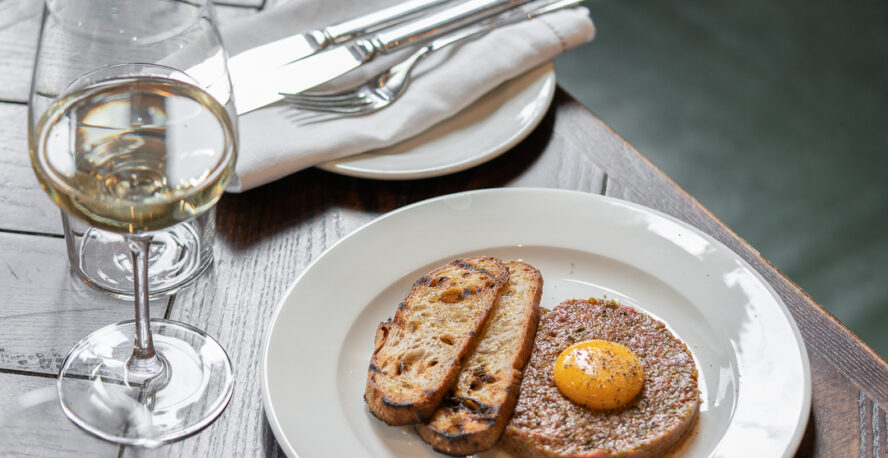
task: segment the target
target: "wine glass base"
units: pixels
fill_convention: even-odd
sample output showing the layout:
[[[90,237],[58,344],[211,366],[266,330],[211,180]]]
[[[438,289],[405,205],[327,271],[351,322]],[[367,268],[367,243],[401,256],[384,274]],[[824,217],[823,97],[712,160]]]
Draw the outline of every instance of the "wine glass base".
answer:
[[[127,362],[133,351],[134,321],[126,321],[107,326],[92,333],[78,343],[67,356],[60,370],[57,386],[62,409],[69,419],[83,429],[103,439],[120,444],[154,447],[194,434],[213,422],[227,406],[233,391],[233,371],[228,356],[218,343],[200,330],[186,324],[167,320],[151,320],[151,329],[156,353],[161,356],[167,365],[166,383],[159,387],[146,383],[149,388],[127,382]]]

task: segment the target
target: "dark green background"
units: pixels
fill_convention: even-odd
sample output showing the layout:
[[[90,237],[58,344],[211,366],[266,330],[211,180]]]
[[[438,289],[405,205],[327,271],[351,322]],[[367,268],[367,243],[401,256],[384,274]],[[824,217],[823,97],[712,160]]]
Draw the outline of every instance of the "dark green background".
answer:
[[[881,354],[888,357],[888,1],[726,1],[600,0],[586,2],[598,29],[595,41],[555,59],[558,83],[626,139]]]

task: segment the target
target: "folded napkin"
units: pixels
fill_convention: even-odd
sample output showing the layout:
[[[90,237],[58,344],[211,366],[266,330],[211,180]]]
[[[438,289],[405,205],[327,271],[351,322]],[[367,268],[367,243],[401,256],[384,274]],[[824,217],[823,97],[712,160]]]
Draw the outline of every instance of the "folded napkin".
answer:
[[[338,118],[309,123],[284,101],[244,115],[239,118],[240,145],[235,177],[227,190],[231,192],[241,192],[272,181],[313,165],[394,144],[416,135],[458,112],[498,85],[552,59],[555,55],[593,39],[594,28],[586,8],[574,8],[541,16],[532,20],[498,29],[479,39],[458,44],[434,53],[418,64],[413,74],[413,80],[405,94],[390,107],[369,115]],[[223,39],[231,55],[271,41],[357,16],[393,4],[392,0],[294,0],[222,29]],[[383,70],[413,50],[407,50],[361,68],[358,77],[368,77]]]

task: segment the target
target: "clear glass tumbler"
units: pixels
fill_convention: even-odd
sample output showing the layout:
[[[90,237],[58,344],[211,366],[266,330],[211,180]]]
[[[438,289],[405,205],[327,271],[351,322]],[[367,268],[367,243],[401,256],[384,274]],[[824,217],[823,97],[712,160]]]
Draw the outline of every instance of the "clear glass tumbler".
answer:
[[[154,233],[149,250],[148,265],[148,283],[151,297],[173,294],[194,281],[213,263],[213,249],[215,234],[215,207],[191,220]],[[98,229],[62,212],[62,221],[70,266],[73,272],[86,284],[99,291],[121,299],[131,299],[133,295],[133,268],[126,239],[121,234]]]

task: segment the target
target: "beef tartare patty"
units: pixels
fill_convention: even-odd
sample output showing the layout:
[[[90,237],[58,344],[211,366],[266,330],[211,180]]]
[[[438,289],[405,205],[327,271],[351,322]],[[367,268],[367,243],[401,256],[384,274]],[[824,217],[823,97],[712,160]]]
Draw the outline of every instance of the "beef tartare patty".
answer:
[[[519,456],[542,457],[643,457],[660,455],[677,444],[693,423],[699,407],[699,397],[696,366],[687,347],[667,330],[663,324],[647,315],[613,301],[591,300],[568,300],[542,315],[530,359],[526,367],[515,412],[502,437],[503,447]],[[572,402],[559,391],[553,379],[553,367],[557,357],[565,349],[575,343],[593,339],[605,340],[621,344],[633,352],[643,363],[645,378],[643,388],[635,400],[622,408],[611,410],[594,410]]]

